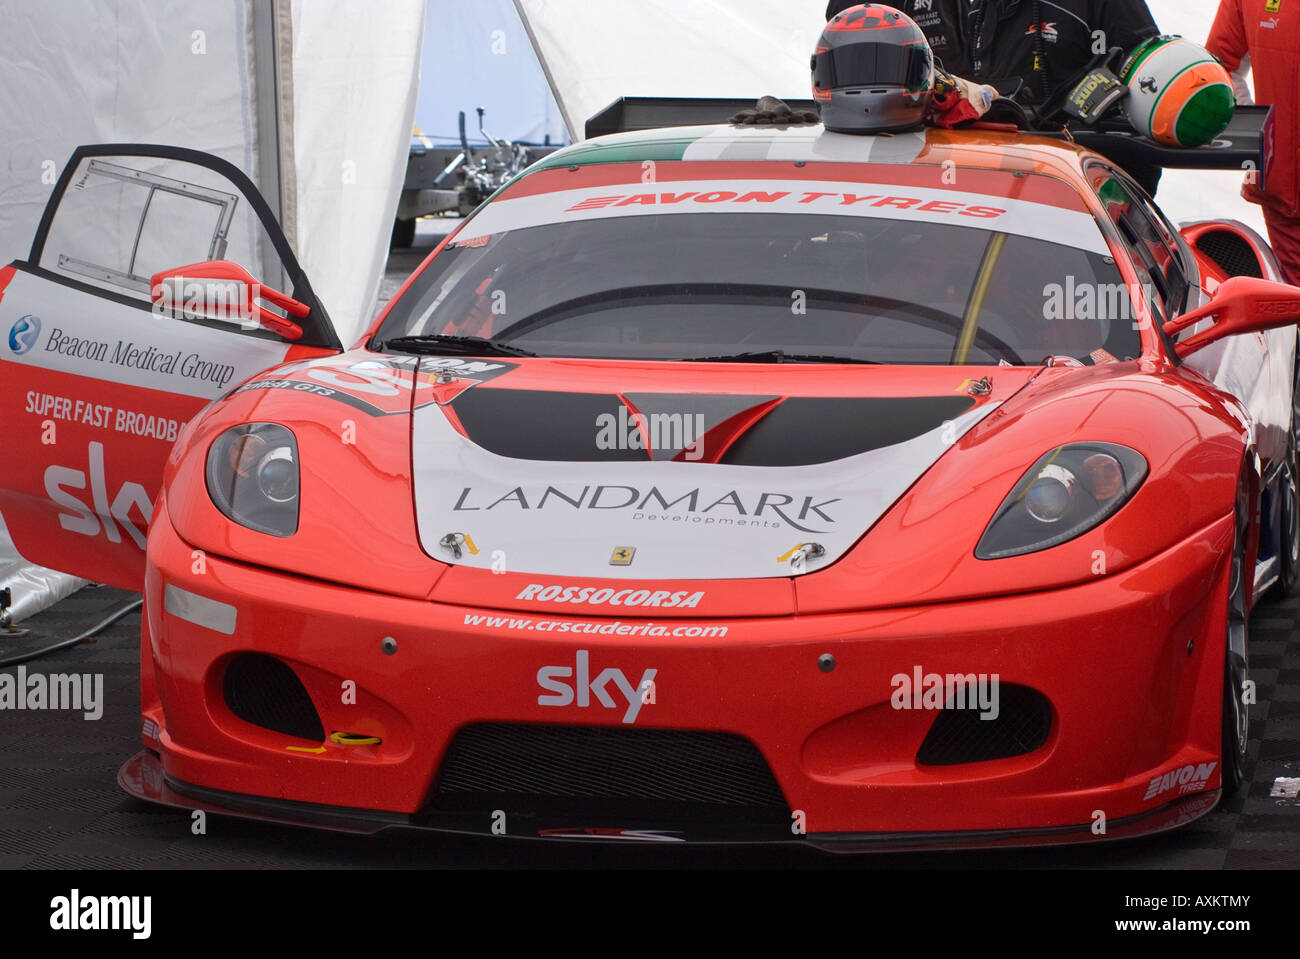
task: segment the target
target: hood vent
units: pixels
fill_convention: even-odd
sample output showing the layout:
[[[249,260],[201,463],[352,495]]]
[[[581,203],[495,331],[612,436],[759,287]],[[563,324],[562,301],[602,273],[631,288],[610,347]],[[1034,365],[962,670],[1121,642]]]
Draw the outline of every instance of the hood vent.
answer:
[[[697,394],[610,394],[482,388],[463,391],[449,409],[470,441],[489,452],[514,459],[555,462],[643,462],[668,460],[742,466],[785,467],[825,464],[912,440],[960,417],[976,404],[970,396],[855,398],[828,398]]]

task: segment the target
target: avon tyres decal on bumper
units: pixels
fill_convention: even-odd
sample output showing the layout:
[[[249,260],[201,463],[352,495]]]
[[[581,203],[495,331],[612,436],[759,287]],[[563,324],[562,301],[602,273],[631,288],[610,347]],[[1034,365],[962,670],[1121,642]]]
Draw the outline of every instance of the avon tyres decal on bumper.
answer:
[[[1205,789],[1218,763],[1210,762],[1195,765],[1189,764],[1160,776],[1151,779],[1144,793],[1144,801],[1161,797],[1168,793],[1179,796]]]
[[[406,414],[412,408],[446,401],[450,396],[515,369],[517,364],[458,357],[375,356],[371,354],[353,353],[303,361],[283,366],[241,387],[236,393],[263,390],[286,390],[333,400],[371,416]]]

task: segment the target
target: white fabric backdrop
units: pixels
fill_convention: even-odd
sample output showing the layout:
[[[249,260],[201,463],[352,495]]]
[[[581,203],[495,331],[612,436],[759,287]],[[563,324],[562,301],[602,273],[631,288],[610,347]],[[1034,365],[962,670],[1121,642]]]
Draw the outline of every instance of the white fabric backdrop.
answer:
[[[76,145],[100,142],[156,142],[204,150],[233,162],[260,184],[253,60],[253,5],[267,0],[195,4],[190,0],[0,0],[0,92],[0,264],[26,257],[44,205],[62,167]],[[295,183],[296,250],[346,345],[350,345],[371,318],[403,175],[416,96],[424,14],[424,0],[293,0],[291,101],[292,115],[282,127],[284,157],[297,160],[285,182]],[[18,559],[0,520],[0,586],[13,586],[18,617],[27,616],[66,593],[78,581],[27,566]]]
[[[0,86],[4,99],[0,127],[0,263],[26,257],[38,221],[56,178],[76,145],[100,142],[154,142],[187,146],[212,152],[253,174],[256,152],[247,6],[243,3],[196,5],[185,0],[118,0],[93,4],[77,0],[46,0],[40,4],[6,0],[0,4]]]
[[[75,146],[87,143],[132,141],[180,144],[210,151],[253,173],[256,147],[247,9],[244,3],[194,5],[183,0],[127,0],[90,4],[73,0],[47,0],[43,3],[4,2],[0,7],[0,88],[5,98],[0,117],[0,263],[25,258],[50,191]],[[23,619],[74,590],[82,581],[25,564],[16,554],[0,519],[0,585],[13,588],[15,618]]]
[[[810,96],[809,57],[824,23],[825,0],[602,0],[597,16],[588,0],[515,0],[531,28],[539,53],[555,82],[557,98],[575,138],[582,139],[585,120],[621,96],[756,97],[765,94],[797,98]],[[1232,172],[1168,172],[1157,196],[1166,213],[1175,221],[1224,217],[1240,219],[1264,232],[1258,207],[1239,198],[1242,175]],[[1217,0],[1149,0],[1149,6],[1161,30],[1204,43],[1218,6]]]
[[[810,95],[809,57],[825,23],[826,0],[600,0],[516,0],[522,17],[530,25],[540,57],[554,80],[556,98],[574,139],[583,139],[585,121],[620,96],[708,97],[754,97],[766,94],[805,99]]]
[[[425,6],[422,0],[295,0],[293,7],[293,67],[294,153],[297,176],[297,224],[299,257],[345,346],[351,346],[371,319],[388,252],[388,244],[406,165],[417,95]]]

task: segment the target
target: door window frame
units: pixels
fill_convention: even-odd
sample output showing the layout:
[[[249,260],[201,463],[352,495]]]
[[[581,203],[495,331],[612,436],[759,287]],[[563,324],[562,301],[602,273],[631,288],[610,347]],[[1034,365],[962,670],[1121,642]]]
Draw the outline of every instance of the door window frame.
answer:
[[[243,197],[259,220],[279,259],[292,288],[287,293],[310,309],[308,316],[300,321],[304,335],[295,345],[342,351],[343,347],[322,304],[317,296],[272,211],[251,179],[235,165],[223,159],[198,150],[157,144],[97,144],[79,146],[72,154],[50,196],[34,236],[28,260],[15,264],[43,278],[142,309],[151,310],[153,306],[148,302],[54,273],[40,266],[48,236],[62,201],[76,173],[87,159],[117,157],[149,157],[189,163],[208,169],[225,178]],[[246,335],[250,333],[216,321],[182,320]],[[265,334],[277,340],[283,339],[272,332],[258,329],[252,335]]]

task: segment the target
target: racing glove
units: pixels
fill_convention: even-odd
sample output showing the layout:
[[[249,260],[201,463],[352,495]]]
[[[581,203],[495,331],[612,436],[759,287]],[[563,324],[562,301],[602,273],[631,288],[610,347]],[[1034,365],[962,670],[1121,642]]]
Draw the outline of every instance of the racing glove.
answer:
[[[765,96],[757,101],[755,107],[742,110],[731,117],[730,122],[734,124],[749,125],[779,125],[809,123],[816,123],[820,121],[818,114],[812,111],[795,110],[777,97]]]
[[[1098,55],[1078,74],[1051,94],[1035,111],[1043,121],[1059,120],[1062,115],[1093,126],[1129,96],[1129,89],[1117,74],[1125,57],[1122,48],[1114,47]]]
[[[937,72],[934,93],[932,121],[935,126],[948,129],[977,120],[985,115],[998,97],[998,92],[993,86],[975,83],[943,72]]]

